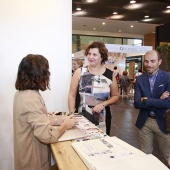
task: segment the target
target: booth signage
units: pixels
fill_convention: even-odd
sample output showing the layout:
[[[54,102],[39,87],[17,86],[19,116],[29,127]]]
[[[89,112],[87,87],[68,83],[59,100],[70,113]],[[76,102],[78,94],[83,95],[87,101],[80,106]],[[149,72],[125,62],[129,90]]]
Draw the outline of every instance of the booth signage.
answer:
[[[113,52],[126,53],[146,53],[148,51],[152,50],[152,46],[135,46],[125,45],[109,44],[105,44],[107,49],[108,49],[109,52]]]

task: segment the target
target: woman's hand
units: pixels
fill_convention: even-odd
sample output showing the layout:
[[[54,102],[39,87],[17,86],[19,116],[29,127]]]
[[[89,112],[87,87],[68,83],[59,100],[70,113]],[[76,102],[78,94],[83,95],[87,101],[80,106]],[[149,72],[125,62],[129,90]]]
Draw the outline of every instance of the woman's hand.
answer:
[[[95,106],[94,107],[92,110],[93,113],[99,113],[104,109],[105,105],[104,106],[101,102],[100,104],[98,104]]]
[[[57,118],[57,125],[62,125],[66,118],[66,116],[61,116]]]
[[[79,120],[77,118],[76,119],[74,115],[69,115],[71,116],[65,116],[65,118],[64,122],[60,125],[65,126],[66,129],[70,129],[71,128],[77,123],[78,123]]]
[[[77,122],[78,124],[78,119],[74,117],[76,116],[73,115],[69,115],[71,116],[63,116],[63,121],[60,127],[59,125],[57,129],[58,131],[58,137],[62,135],[60,134],[62,134],[67,130],[71,128],[75,125],[76,125]]]

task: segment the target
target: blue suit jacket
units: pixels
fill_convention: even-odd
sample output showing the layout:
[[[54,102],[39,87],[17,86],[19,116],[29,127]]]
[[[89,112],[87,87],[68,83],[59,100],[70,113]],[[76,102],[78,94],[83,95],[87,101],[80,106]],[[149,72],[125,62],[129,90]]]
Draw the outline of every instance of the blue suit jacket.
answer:
[[[135,108],[140,109],[138,117],[136,122],[136,126],[140,129],[142,128],[146,121],[150,113],[150,111],[154,111],[156,118],[156,120],[160,129],[163,133],[166,133],[165,126],[165,111],[170,108],[170,97],[169,97],[165,99],[160,99],[160,96],[164,93],[162,92],[169,91],[170,93],[170,73],[163,71],[159,69],[154,86],[153,93],[151,93],[149,79],[149,77],[147,73],[143,73],[142,75],[137,77],[135,86],[134,103]],[[147,102],[141,102],[141,97],[146,97],[149,98],[145,101]]]

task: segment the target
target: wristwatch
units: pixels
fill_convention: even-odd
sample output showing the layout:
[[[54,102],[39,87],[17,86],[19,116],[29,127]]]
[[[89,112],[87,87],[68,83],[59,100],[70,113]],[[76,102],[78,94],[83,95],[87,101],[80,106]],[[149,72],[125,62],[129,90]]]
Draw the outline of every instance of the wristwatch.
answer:
[[[142,102],[146,102],[147,98],[148,97],[144,97],[142,100]]]
[[[66,115],[69,116],[71,115],[74,114],[74,112],[70,112]]]

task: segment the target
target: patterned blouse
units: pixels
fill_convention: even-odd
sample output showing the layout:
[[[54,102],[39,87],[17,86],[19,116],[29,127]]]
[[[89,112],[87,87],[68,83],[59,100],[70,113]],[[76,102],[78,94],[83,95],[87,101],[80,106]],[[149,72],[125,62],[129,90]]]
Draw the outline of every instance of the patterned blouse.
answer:
[[[79,83],[80,104],[79,107],[79,113],[83,113],[84,116],[97,125],[105,120],[105,114],[109,114],[111,113],[107,113],[105,109],[103,109],[99,115],[98,113],[99,117],[98,116],[96,121],[96,115],[97,114],[92,113],[92,108],[96,105],[106,100],[107,100],[110,95],[110,86],[112,83],[112,71],[106,68],[105,72],[101,75],[94,75],[89,72],[87,67],[82,67],[81,70],[81,75]]]

